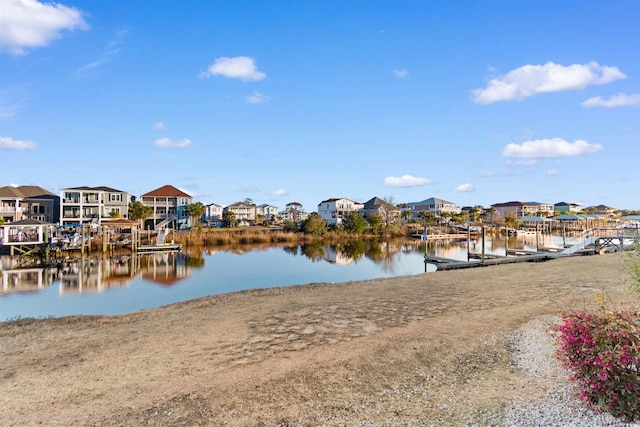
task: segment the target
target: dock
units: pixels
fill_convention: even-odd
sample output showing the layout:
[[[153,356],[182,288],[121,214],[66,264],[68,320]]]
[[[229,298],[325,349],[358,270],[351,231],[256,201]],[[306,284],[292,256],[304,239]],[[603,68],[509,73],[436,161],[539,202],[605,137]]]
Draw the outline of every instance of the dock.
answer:
[[[484,255],[484,261],[481,254],[469,254],[470,261],[466,261],[425,255],[425,262],[435,264],[438,271],[443,270],[450,270],[467,268],[482,267],[493,265],[506,264],[525,262],[541,262],[557,258],[557,254],[539,253],[537,254],[532,254],[513,256]]]
[[[149,253],[154,252],[165,252],[182,251],[182,244],[160,244],[158,245],[145,245],[137,246],[137,252]]]

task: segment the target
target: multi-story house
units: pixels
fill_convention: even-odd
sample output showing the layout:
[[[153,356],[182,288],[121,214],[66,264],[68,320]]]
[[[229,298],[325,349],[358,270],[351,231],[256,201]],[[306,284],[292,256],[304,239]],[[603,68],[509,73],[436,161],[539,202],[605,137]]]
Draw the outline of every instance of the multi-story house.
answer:
[[[528,202],[529,205],[537,206],[537,210],[535,214],[534,215],[545,217],[553,216],[554,212],[554,205],[552,204],[537,202]]]
[[[256,216],[262,215],[268,221],[275,221],[279,214],[279,208],[271,205],[265,204],[260,205],[256,206]]]
[[[146,220],[145,227],[161,228],[167,226],[177,229],[186,229],[190,227],[191,219],[186,211],[188,205],[192,203],[192,196],[170,185],[166,185],[142,195],[140,200],[143,205],[152,208],[152,215]]]
[[[420,212],[424,211],[433,213],[436,217],[440,217],[444,213],[448,213],[457,214],[461,213],[462,209],[451,202],[437,198],[433,197],[418,202],[407,203],[407,207],[411,212],[411,218],[416,219],[420,218]]]
[[[223,206],[213,203],[210,204],[206,205],[205,213],[203,214],[202,221],[204,222],[215,221],[222,220]]]
[[[76,187],[64,188],[60,190],[60,210],[61,214],[60,225],[67,225],[89,223],[101,223],[103,219],[108,219],[114,216],[124,218],[128,218],[128,207],[133,198],[131,194],[123,191],[104,186],[98,187]]]
[[[6,186],[0,188],[0,219],[7,223],[19,221],[23,219],[33,219],[48,223],[58,223],[60,216],[60,198],[56,195],[38,186]]]
[[[318,204],[318,214],[330,225],[337,225],[341,224],[344,217],[347,213],[355,211],[361,211],[364,206],[362,203],[345,198],[332,198],[323,201]]]
[[[280,219],[283,221],[289,221],[297,223],[297,222],[305,220],[308,216],[308,213],[304,212],[303,205],[298,202],[289,202],[286,206],[284,211],[280,213]]]
[[[384,224],[390,224],[396,221],[400,216],[400,209],[384,200],[377,197],[375,197],[364,203],[362,214],[365,219],[367,219],[372,215],[378,215],[382,220]]]
[[[612,207],[606,205],[591,206],[584,209],[588,214],[592,214],[601,217],[606,218],[610,218],[614,216],[618,211],[618,210]]]
[[[582,209],[582,205],[577,203],[558,202],[560,203],[558,203],[554,204],[554,211],[556,211],[562,213],[577,213],[581,211]]]
[[[236,202],[224,208],[222,212],[230,212],[234,214],[236,220],[242,223],[249,221],[254,221],[256,218],[256,207],[255,205],[242,202]]]
[[[494,204],[490,206],[495,209],[495,214],[494,219],[496,220],[503,219],[509,215],[514,214],[518,218],[529,216],[533,216],[537,215],[538,211],[538,205],[524,202],[514,201],[509,202],[501,203]]]

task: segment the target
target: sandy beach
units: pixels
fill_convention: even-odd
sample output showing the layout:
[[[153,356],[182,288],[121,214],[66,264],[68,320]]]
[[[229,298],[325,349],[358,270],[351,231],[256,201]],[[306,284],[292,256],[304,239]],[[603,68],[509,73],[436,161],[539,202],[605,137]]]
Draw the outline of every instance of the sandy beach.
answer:
[[[210,297],[125,315],[20,321],[0,324],[0,420],[2,425],[227,425],[231,426],[356,425],[499,425],[505,410],[513,403],[534,399],[557,387],[562,378],[533,378],[515,367],[509,338],[527,322],[568,309],[596,305],[596,293],[604,292],[616,303],[638,300],[628,293],[622,254],[610,254],[557,259],[545,262],[512,264],[339,284],[314,284],[249,291]]]

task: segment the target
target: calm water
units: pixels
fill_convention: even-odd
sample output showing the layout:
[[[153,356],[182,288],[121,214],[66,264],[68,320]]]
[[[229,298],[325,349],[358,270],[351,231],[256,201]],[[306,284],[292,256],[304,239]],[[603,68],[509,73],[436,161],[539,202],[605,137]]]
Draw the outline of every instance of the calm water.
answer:
[[[353,242],[336,246],[321,244],[286,247],[257,248],[245,247],[241,250],[213,250],[194,253],[185,252],[136,255],[125,255],[115,258],[95,258],[75,261],[53,268],[13,269],[9,257],[0,258],[0,322],[21,317],[55,317],[83,314],[115,314],[155,307],[209,295],[229,293],[243,290],[312,283],[341,282],[425,273],[424,244],[378,243]],[[430,255],[462,260],[467,260],[467,242],[433,241],[426,247]],[[504,255],[504,240],[494,241],[485,239],[485,253]],[[509,238],[509,248],[535,250],[536,241]],[[481,252],[481,242],[470,241],[470,252]],[[559,246],[556,241],[538,241],[540,245]],[[435,272],[435,266],[427,263],[426,272]]]

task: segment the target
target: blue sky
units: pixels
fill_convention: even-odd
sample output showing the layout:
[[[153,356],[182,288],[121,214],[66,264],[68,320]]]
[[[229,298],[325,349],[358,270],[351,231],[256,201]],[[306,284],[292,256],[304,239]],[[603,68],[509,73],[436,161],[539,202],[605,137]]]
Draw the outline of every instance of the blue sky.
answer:
[[[31,0],[1,0],[0,5],[0,185],[39,185],[55,193],[65,187],[106,185],[138,196],[168,183],[193,195],[196,201],[226,205],[249,198],[283,208],[288,202],[299,201],[307,211],[315,211],[322,200],[339,196],[362,202],[374,197],[392,197],[397,204],[438,197],[463,206],[522,201],[581,203],[585,206],[604,204],[619,209],[640,209],[640,1],[484,1],[270,0],[198,1],[64,0],[54,3]]]

